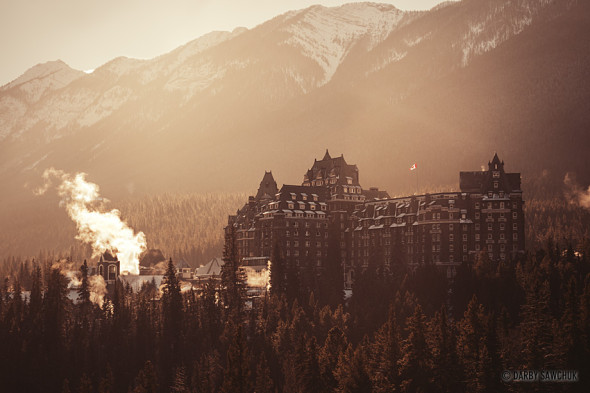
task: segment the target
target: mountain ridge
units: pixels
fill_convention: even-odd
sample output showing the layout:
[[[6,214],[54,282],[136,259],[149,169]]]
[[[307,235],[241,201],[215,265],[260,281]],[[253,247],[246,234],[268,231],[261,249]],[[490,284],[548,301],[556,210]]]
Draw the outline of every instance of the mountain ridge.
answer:
[[[565,57],[572,55],[567,45],[576,35],[562,32],[572,17],[583,17],[584,3],[529,0],[519,2],[466,0],[422,12],[402,12],[391,6],[360,3],[338,7],[314,7],[282,14],[252,29],[211,33],[200,45],[196,39],[168,53],[149,60],[116,59],[44,96],[30,108],[1,90],[0,99],[0,181],[25,194],[24,183],[33,184],[45,167],[54,166],[70,171],[87,171],[113,193],[154,192],[167,189],[241,191],[256,183],[260,172],[271,166],[285,183],[297,182],[313,157],[326,149],[343,152],[349,161],[357,163],[368,184],[385,187],[395,194],[413,187],[403,168],[413,161],[424,160],[424,182],[446,184],[456,181],[452,176],[460,169],[478,168],[495,149],[520,166],[526,161],[517,152],[526,150],[532,131],[524,123],[528,136],[509,135],[503,116],[494,115],[494,107],[508,112],[521,93],[502,81],[516,75],[528,82],[536,77],[530,63],[519,61],[518,56],[501,57],[507,47],[516,46],[515,53],[544,40],[551,42],[546,53],[535,53],[537,61],[551,60],[539,72],[545,79],[559,62],[550,52],[559,48]],[[564,104],[575,105],[566,97],[556,97],[558,106],[542,97],[548,89],[525,82],[531,110],[537,101],[555,113],[551,121],[559,121],[561,113],[569,113]],[[583,68],[566,75],[558,75],[555,83],[574,87],[573,93],[582,103],[589,94],[583,82],[577,89],[570,80],[584,74]],[[556,132],[541,124],[547,145],[555,144]],[[588,61],[587,47],[577,44],[580,65]],[[466,139],[475,147],[464,154],[455,154]],[[499,101],[491,101],[480,85],[492,90]],[[428,161],[435,157],[449,164],[444,168]],[[577,134],[588,116],[578,114]],[[503,76],[493,74],[494,64],[501,65]],[[493,82],[501,79],[504,93],[497,91]],[[557,165],[561,157],[550,157],[547,165]],[[586,162],[581,158],[573,170],[581,170]],[[547,148],[537,145],[536,151],[547,155]],[[373,15],[358,22],[355,17]],[[533,28],[538,38],[526,33]],[[392,168],[389,175],[382,168]]]

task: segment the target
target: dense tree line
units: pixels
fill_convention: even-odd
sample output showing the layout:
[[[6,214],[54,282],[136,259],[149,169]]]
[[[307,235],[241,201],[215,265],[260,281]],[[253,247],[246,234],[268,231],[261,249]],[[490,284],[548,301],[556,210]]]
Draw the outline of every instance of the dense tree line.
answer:
[[[109,210],[115,208],[121,211],[121,216],[136,232],[143,231],[146,236],[148,248],[160,250],[178,260],[182,259],[194,267],[207,263],[213,258],[221,255],[223,248],[223,228],[227,223],[227,216],[234,213],[248,199],[244,193],[167,193],[162,195],[148,196],[141,196],[109,202],[106,206]],[[15,257],[34,257],[38,260],[47,260],[51,254],[57,258],[69,258],[73,260],[82,260],[91,256],[91,247],[74,239],[77,233],[75,225],[60,205],[58,200],[35,200],[35,204],[13,210],[0,211],[0,259],[9,262]]]
[[[463,264],[452,284],[433,265],[424,265],[412,272],[402,266],[389,270],[372,262],[367,270],[357,277],[351,298],[344,301],[342,288],[320,277],[324,290],[317,293],[291,289],[299,272],[287,268],[271,277],[276,286],[259,298],[248,297],[243,274],[235,258],[231,240],[225,250],[226,263],[220,282],[209,282],[199,291],[182,292],[170,259],[162,289],[146,283],[138,293],[118,283],[100,308],[90,301],[86,263],[79,263],[81,283],[75,294],[76,303],[68,298],[68,279],[48,263],[33,262],[3,282],[0,289],[0,387],[9,392],[324,392],[481,392],[542,391],[587,391],[590,386],[587,377],[590,373],[590,259],[548,242],[538,251],[509,262],[490,262],[483,253],[475,262]],[[579,369],[582,380],[575,384],[508,384],[499,378],[503,369]]]

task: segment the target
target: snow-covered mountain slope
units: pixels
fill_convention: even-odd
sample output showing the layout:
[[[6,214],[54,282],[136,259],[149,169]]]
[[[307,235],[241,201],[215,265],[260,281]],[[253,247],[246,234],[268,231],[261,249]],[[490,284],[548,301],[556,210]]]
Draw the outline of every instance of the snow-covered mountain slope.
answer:
[[[252,29],[239,28],[231,32],[213,32],[149,61],[118,57],[87,74],[72,70],[60,61],[35,67],[0,90],[0,180],[9,179],[22,184],[48,165],[97,172],[114,185],[133,182],[138,189],[158,186],[151,179],[160,176],[173,182],[170,172],[184,178],[198,175],[204,190],[224,182],[250,181],[245,178],[231,181],[230,160],[219,159],[226,155],[242,157],[244,168],[258,168],[273,156],[278,162],[289,161],[318,144],[354,152],[371,163],[364,143],[371,143],[387,161],[403,160],[437,135],[448,133],[442,144],[453,142],[452,128],[476,133],[508,118],[507,114],[484,117],[480,113],[513,105],[520,92],[492,98],[477,86],[494,86],[509,75],[520,75],[504,87],[506,92],[537,75],[524,58],[505,56],[502,61],[513,65],[497,72],[503,48],[515,46],[514,54],[534,46],[539,40],[552,41],[551,49],[531,53],[543,75],[553,75],[549,86],[570,86],[568,82],[583,74],[583,67],[549,71],[558,61],[548,57],[558,49],[571,51],[561,57],[573,56],[572,64],[585,64],[586,52],[569,44],[589,35],[558,33],[574,17],[584,18],[585,3],[573,0],[465,0],[443,4],[427,12],[403,12],[388,4],[356,3],[333,8],[317,6],[282,14]],[[526,93],[534,103],[546,79],[526,84]],[[463,86],[463,79],[475,69],[482,71],[480,82]],[[446,97],[441,87],[448,80],[457,81]],[[445,106],[444,121],[432,115]],[[301,170],[285,163],[283,169],[298,174]],[[510,136],[504,135],[501,143],[509,144]],[[545,108],[531,104],[529,111]],[[558,113],[554,106],[545,113]],[[578,79],[572,85],[584,86]],[[578,102],[585,102],[583,91]],[[262,149],[265,154],[251,153]]]

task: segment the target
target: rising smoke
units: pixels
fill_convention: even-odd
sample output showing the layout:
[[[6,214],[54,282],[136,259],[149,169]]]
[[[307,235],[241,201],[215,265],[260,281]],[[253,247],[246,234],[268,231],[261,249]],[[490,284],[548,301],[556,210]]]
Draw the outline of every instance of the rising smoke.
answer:
[[[569,201],[582,207],[590,210],[590,186],[585,190],[578,184],[573,174],[567,173],[564,179],[564,183],[566,187],[566,195]]]
[[[79,288],[82,284],[82,274],[76,263],[69,260],[59,260],[52,265],[52,269],[58,269],[69,279],[68,288]],[[104,297],[107,293],[106,283],[101,275],[93,275],[88,277],[88,282],[90,294],[90,301],[96,304],[101,308],[104,302]]]
[[[266,290],[270,290],[270,280],[271,262],[268,260],[267,267],[262,269],[258,271],[249,266],[244,266],[243,268],[246,274],[246,282],[249,287],[256,288],[266,288]]]
[[[108,250],[117,257],[121,264],[121,271],[139,275],[139,256],[146,248],[146,240],[143,232],[135,233],[128,225],[121,220],[119,211],[115,209],[107,211],[105,207],[106,200],[100,198],[99,185],[86,181],[86,173],[78,173],[72,175],[63,171],[50,168],[43,173],[44,185],[35,192],[38,196],[44,194],[55,182],[57,191],[62,200],[60,204],[64,206],[71,219],[76,223],[78,231],[77,239],[92,245],[94,258]]]

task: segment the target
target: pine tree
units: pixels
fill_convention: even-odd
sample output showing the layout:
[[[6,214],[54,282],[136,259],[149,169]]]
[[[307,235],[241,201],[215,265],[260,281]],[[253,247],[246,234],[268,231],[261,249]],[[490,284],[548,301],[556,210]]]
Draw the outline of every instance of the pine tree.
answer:
[[[400,387],[402,392],[414,392],[421,391],[426,392],[432,390],[432,386],[429,382],[431,379],[431,375],[429,362],[430,358],[425,334],[426,330],[426,318],[423,313],[420,305],[417,305],[413,315],[409,317],[406,323],[407,337],[403,342],[401,357],[398,363],[400,378]]]
[[[372,371],[371,375],[375,392],[390,392],[395,391],[399,380],[398,368],[397,363],[400,359],[400,347],[399,349],[400,336],[396,321],[396,317],[393,305],[390,305],[388,318],[384,325],[380,328],[375,337],[375,342],[373,345],[371,364]]]
[[[183,317],[183,304],[180,284],[176,274],[176,269],[171,258],[168,263],[163,283],[161,303],[162,303],[162,328],[161,351],[162,360],[161,365],[163,367],[162,380],[163,384],[168,385],[171,381],[172,377],[172,372],[180,359],[181,346],[183,335],[182,329]]]
[[[174,393],[190,393],[189,389],[186,382],[186,375],[184,367],[177,367],[175,374],[173,382],[171,388],[170,386],[170,391]]]
[[[80,269],[82,275],[81,280],[81,285],[78,291],[78,299],[81,303],[83,307],[87,308],[90,304],[90,293],[88,277],[88,267],[85,259],[84,262]]]
[[[221,392],[230,393],[246,393],[251,392],[251,386],[250,371],[248,363],[248,353],[242,327],[240,324],[229,327],[229,331],[232,332],[230,345],[227,351],[227,363]]]
[[[369,393],[373,391],[369,375],[367,373],[366,365],[368,360],[363,346],[368,344],[366,342],[359,344],[355,351],[350,343],[348,347],[339,357],[338,365],[335,374],[338,384],[336,392],[341,393]]]
[[[327,391],[334,391],[338,385],[335,373],[338,365],[338,361],[340,354],[344,353],[349,344],[345,334],[339,327],[335,326],[329,331],[323,347],[321,348],[319,356],[319,363],[324,387],[325,385]]]
[[[436,391],[443,393],[452,393],[462,391],[464,387],[461,382],[463,378],[458,356],[456,350],[456,339],[452,323],[448,319],[446,308],[444,305],[440,311],[436,313],[430,324],[429,341],[431,356],[431,361],[433,372],[433,380]]]
[[[40,314],[42,305],[42,289],[41,268],[38,266],[34,268],[32,275],[32,284],[29,303],[29,311],[33,318],[38,318]]]
[[[98,388],[98,393],[113,393],[115,388],[114,383],[114,378],[110,364],[107,363],[106,369],[100,381]]]
[[[476,391],[478,382],[478,371],[481,364],[480,355],[482,354],[482,348],[485,344],[486,323],[483,306],[478,301],[476,296],[474,295],[468,305],[463,318],[459,323],[459,330],[457,346],[459,358],[465,373],[465,379],[467,386],[467,391]],[[483,353],[487,353],[487,349]]]
[[[158,393],[158,384],[156,372],[153,365],[151,361],[147,361],[142,369],[138,374],[135,380],[135,385],[133,393]]]
[[[260,359],[257,365],[256,372],[256,376],[254,392],[258,393],[271,393],[275,392],[274,383],[272,379],[270,369],[267,361],[264,352],[261,353]]]
[[[227,310],[228,315],[237,320],[242,318],[245,297],[246,293],[245,284],[245,274],[241,268],[238,259],[238,255],[235,242],[235,229],[232,225],[228,230],[225,240],[224,257],[224,265],[221,272],[222,292],[222,297],[223,303]]]
[[[80,393],[92,393],[93,391],[92,382],[88,376],[84,373],[83,373],[80,380],[80,385],[78,391]]]

